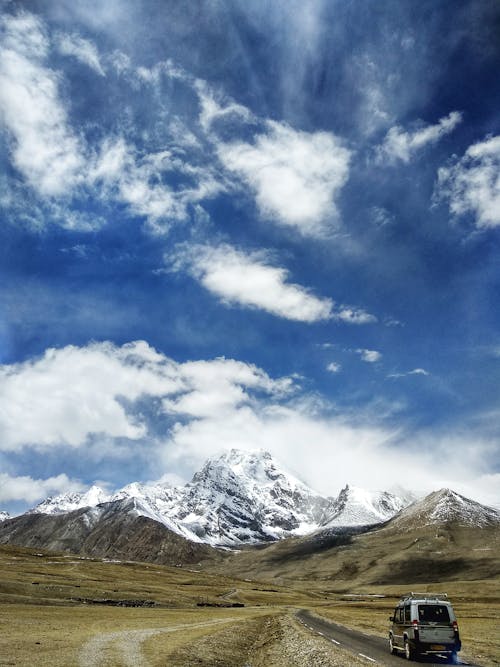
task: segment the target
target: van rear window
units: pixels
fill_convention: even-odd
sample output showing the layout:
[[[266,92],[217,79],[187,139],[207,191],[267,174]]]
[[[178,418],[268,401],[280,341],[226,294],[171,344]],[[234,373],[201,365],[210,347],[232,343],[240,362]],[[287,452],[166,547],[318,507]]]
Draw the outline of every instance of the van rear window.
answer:
[[[425,605],[418,605],[418,614],[420,623],[450,623],[450,618],[447,605],[429,604]]]

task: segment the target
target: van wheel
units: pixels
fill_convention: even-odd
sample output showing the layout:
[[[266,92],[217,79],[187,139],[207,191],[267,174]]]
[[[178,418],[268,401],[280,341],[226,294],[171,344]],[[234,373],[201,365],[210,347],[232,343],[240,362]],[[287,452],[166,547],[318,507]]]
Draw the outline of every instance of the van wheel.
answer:
[[[393,639],[392,634],[389,638],[389,648],[390,654],[395,654],[396,652],[396,650],[393,643]]]
[[[450,661],[449,659],[450,664],[456,665],[459,664],[458,659],[458,655],[454,650],[450,655]]]
[[[416,659],[416,653],[415,651],[407,639],[405,639],[404,646],[404,650],[406,659],[411,661],[412,660]]]

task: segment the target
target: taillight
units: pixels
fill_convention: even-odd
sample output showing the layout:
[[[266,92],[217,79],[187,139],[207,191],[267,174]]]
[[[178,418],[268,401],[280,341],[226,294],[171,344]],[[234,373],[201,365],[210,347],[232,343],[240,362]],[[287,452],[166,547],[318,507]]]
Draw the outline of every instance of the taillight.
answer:
[[[458,632],[458,625],[456,620],[452,622],[452,626],[455,632]]]
[[[413,627],[418,629],[418,620],[414,619],[412,622]]]

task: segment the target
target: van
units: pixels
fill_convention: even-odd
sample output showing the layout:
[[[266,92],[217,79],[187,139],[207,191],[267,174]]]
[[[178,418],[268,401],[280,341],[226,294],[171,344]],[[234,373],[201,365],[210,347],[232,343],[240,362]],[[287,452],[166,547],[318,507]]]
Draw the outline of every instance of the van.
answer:
[[[448,658],[453,665],[458,663],[457,653],[461,648],[461,644],[458,627],[453,608],[446,594],[423,594],[412,592],[406,595],[402,596],[394,611],[394,615],[389,618],[391,625],[389,633],[389,649],[391,653],[404,652],[406,660],[417,660],[419,655],[440,655]]]

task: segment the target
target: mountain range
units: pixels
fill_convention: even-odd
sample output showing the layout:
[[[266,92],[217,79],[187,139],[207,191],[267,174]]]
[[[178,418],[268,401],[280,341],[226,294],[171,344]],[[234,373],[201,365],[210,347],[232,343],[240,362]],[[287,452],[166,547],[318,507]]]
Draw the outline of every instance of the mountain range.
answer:
[[[218,457],[208,460],[185,486],[172,487],[162,484],[143,484],[134,482],[110,495],[96,485],[81,493],[70,493],[48,498],[27,513],[58,515],[80,509],[134,499],[136,512],[161,523],[173,532],[194,542],[201,542],[216,546],[234,547],[310,534],[324,527],[336,527],[372,525],[386,521],[394,516],[409,503],[408,496],[398,496],[392,493],[369,491],[347,485],[336,498],[322,496],[282,469],[269,453],[264,451],[247,452],[234,449]]]
[[[338,567],[338,578],[346,577],[353,567],[350,551],[354,545],[370,544],[356,553],[356,559],[372,553],[367,568],[373,573],[376,552],[381,577],[396,576],[392,558],[413,555],[413,573],[416,553],[427,569],[447,561],[445,557],[436,558],[433,553],[449,554],[458,545],[466,551],[474,544],[478,555],[487,554],[480,542],[486,534],[498,541],[500,513],[445,488],[412,503],[408,493],[371,492],[347,485],[336,498],[322,496],[282,469],[266,451],[246,452],[232,450],[219,457],[208,460],[187,485],[176,487],[159,484],[133,483],[110,495],[95,485],[86,491],[49,498],[21,516],[5,519],[0,525],[0,544],[11,544],[115,559],[148,561],[167,564],[209,563],[232,567],[228,549],[241,553],[234,562],[234,573],[268,568],[271,573],[278,564],[281,572],[300,562],[307,573],[310,554],[319,554],[321,560],[314,560],[314,569],[333,558],[328,571]],[[254,544],[260,548],[248,550]]]

